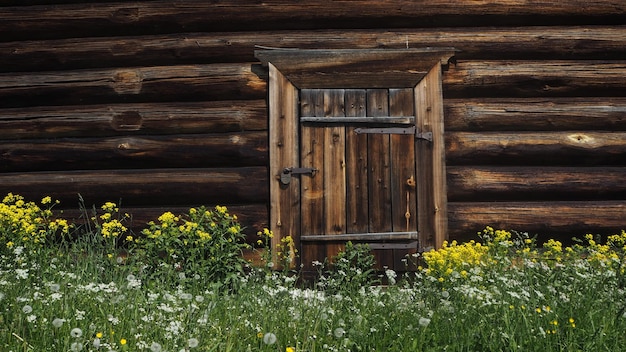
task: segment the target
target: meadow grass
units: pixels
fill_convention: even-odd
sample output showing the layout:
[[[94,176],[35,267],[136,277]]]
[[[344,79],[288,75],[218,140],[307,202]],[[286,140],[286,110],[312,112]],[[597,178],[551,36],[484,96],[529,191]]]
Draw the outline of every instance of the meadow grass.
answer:
[[[122,259],[95,228],[91,232],[67,241],[48,242],[35,246],[30,240],[4,247],[0,255],[0,351],[406,351],[621,351],[626,345],[626,282],[624,258],[625,233],[608,238],[604,245],[588,235],[579,246],[563,247],[557,240],[538,246],[533,239],[515,233],[487,228],[481,235],[484,242],[452,243],[416,258],[421,264],[416,272],[398,276],[389,270],[364,280],[363,274],[370,269],[370,258],[349,261],[366,248],[351,245],[334,266],[320,271],[320,280],[305,285],[299,282],[297,273],[250,267],[232,269],[235,276],[210,277],[181,261],[171,262],[170,258],[157,265],[145,259],[139,247]],[[382,280],[389,285],[372,285]],[[266,239],[272,232],[260,233]],[[224,231],[235,232],[227,225]]]

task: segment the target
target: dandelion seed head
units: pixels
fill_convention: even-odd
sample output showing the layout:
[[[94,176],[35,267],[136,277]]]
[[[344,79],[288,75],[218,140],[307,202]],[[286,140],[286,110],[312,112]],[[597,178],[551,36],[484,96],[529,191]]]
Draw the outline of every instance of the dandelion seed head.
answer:
[[[424,317],[420,317],[418,322],[421,327],[426,327],[430,324],[431,320],[431,319]]]
[[[153,352],[161,352],[162,348],[162,347],[159,343],[155,342],[151,342],[153,343],[150,346],[150,351]]]
[[[83,347],[82,343],[77,342],[73,342],[71,345],[71,351],[74,352],[82,351]]]
[[[189,338],[187,342],[189,348],[194,348],[198,346],[199,344],[199,340],[196,338]]]
[[[33,310],[33,308],[29,305],[25,305],[22,309],[23,313],[28,314],[30,314]]]
[[[54,327],[59,328],[64,324],[65,320],[66,319],[56,318],[54,320],[53,318],[52,324]]]
[[[81,337],[83,332],[82,331],[81,329],[77,327],[78,328],[74,328],[70,331],[70,335],[74,338],[78,338]]]
[[[345,334],[345,330],[343,328],[339,327],[335,329],[333,333],[336,338],[342,338]]]
[[[267,345],[273,345],[275,342],[276,344],[277,339],[276,335],[270,332],[267,333],[263,335],[263,342]]]

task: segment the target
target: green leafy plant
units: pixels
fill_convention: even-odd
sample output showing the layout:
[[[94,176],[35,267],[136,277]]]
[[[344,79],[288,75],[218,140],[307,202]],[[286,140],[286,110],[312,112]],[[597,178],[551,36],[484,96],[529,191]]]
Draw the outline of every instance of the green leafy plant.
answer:
[[[355,292],[364,287],[370,286],[379,283],[374,271],[375,259],[368,245],[366,244],[353,244],[351,241],[347,242],[344,250],[339,252],[333,259],[326,274],[320,276],[320,285],[330,292]]]
[[[198,275],[207,281],[214,283],[220,283],[232,286],[237,280],[238,275],[242,274],[247,264],[241,252],[249,247],[245,242],[245,235],[235,215],[229,214],[227,208],[223,206],[216,206],[214,210],[209,210],[205,207],[191,208],[188,214],[177,216],[170,212],[165,212],[158,218],[158,222],[150,222],[148,228],[142,231],[143,237],[138,239],[139,253],[143,254],[143,259],[155,270],[172,270],[193,276]]]

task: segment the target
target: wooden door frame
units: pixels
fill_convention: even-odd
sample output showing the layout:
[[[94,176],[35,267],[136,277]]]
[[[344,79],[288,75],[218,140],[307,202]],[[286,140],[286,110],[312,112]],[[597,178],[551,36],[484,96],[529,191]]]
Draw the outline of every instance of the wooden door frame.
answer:
[[[416,137],[415,146],[418,169],[416,177],[417,186],[419,250],[423,251],[432,248],[440,248],[447,235],[447,205],[442,86],[442,64],[446,65],[455,52],[455,48],[427,48],[423,49],[347,49],[343,50],[303,49],[271,49],[255,51],[255,57],[268,67],[269,73],[268,104],[269,116],[270,192],[270,228],[273,232],[272,249],[281,243],[281,239],[290,236],[296,241],[295,246],[299,249],[300,215],[300,179],[294,176],[289,185],[280,184],[280,176],[284,167],[300,167],[298,90],[304,88],[413,88],[415,96],[416,127],[424,136],[431,135],[432,141]]]

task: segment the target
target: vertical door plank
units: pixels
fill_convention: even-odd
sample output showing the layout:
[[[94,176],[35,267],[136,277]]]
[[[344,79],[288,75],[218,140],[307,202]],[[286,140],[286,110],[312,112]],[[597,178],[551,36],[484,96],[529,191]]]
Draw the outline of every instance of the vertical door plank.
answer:
[[[417,231],[417,217],[416,188],[415,183],[416,177],[414,143],[414,135],[404,135],[394,134],[390,136],[391,168],[391,195],[393,216],[392,220],[394,232],[411,231]],[[414,94],[413,89],[389,89],[389,112],[391,116],[414,116]],[[393,270],[407,270],[406,262],[406,256],[415,252],[417,250],[393,250]]]
[[[324,160],[324,128],[316,124],[301,124],[301,166],[319,169],[313,176],[301,175],[301,210],[302,218],[301,235],[321,235],[325,234],[324,217],[324,178],[322,173]],[[323,90],[317,89],[302,89],[300,93],[300,110],[301,116],[314,116],[319,117],[324,116]],[[302,271],[305,279],[314,274],[317,268],[312,265],[313,261],[324,262],[326,255],[325,245],[314,242],[308,242],[301,246],[300,258],[303,266]]]
[[[324,167],[322,171],[324,178],[324,191],[326,234],[341,234],[346,232],[346,186],[345,163],[345,126],[333,126],[325,127],[325,154]],[[324,90],[324,106],[325,116],[345,116],[344,99],[344,89]],[[340,244],[332,243],[327,245],[326,252],[329,259],[337,254],[341,248]]]
[[[387,134],[368,134],[368,157],[369,179],[369,232],[387,232],[392,230],[391,212],[390,183],[390,159],[389,150],[390,136]],[[389,116],[388,94],[388,90],[384,89],[371,89],[367,91],[367,116],[377,117]]]
[[[392,208],[391,199],[390,160],[389,145],[390,147],[390,136],[387,134],[368,134],[368,157],[369,179],[368,189],[369,197],[368,215],[369,217],[369,232],[388,232],[392,231]],[[388,90],[384,89],[371,89],[367,91],[367,116],[378,117],[389,116],[389,111]],[[393,264],[393,259],[387,250],[374,250],[373,252],[379,267],[389,266]]]
[[[432,143],[424,140],[416,139],[418,179],[418,223],[420,247],[423,249],[440,248],[447,237],[447,205],[444,137],[444,126],[441,75],[441,65],[436,64],[415,88],[415,98],[416,126],[420,132],[432,132],[433,136]]]
[[[297,90],[281,73],[277,68],[269,63],[269,115],[270,137],[269,152],[272,157],[270,161],[270,226],[274,234],[272,241],[273,249],[285,236],[292,236],[298,245],[299,241],[300,217],[300,182],[295,177],[290,184],[285,186],[280,183],[280,174],[285,167],[299,166],[298,137],[298,117]],[[277,258],[272,258],[276,264]]]
[[[353,127],[346,128],[346,165],[347,197],[346,201],[347,213],[346,229],[347,233],[368,233],[368,158],[367,147],[368,139],[366,134],[356,134]],[[366,117],[366,90],[345,90],[345,102],[346,116],[351,117]]]

